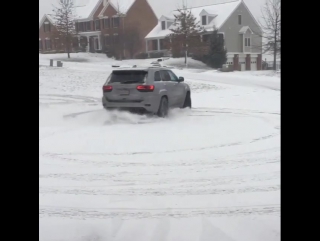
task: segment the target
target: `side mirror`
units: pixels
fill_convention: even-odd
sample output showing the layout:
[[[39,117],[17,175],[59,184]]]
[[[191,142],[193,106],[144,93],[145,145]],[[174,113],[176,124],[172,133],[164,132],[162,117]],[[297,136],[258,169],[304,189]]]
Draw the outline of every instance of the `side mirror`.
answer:
[[[178,82],[184,82],[184,77],[179,77]]]

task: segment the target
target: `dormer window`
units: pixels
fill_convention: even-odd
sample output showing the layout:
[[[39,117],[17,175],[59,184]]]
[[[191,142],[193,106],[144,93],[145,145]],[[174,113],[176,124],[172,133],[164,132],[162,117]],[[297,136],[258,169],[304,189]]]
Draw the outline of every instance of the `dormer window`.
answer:
[[[44,32],[50,32],[51,31],[51,27],[49,22],[47,20],[45,23],[44,21],[43,29],[44,27]]]
[[[118,17],[113,17],[113,28],[118,28],[120,25],[120,18]]]
[[[161,21],[161,25],[163,31],[164,30],[166,29],[166,22],[165,21]]]
[[[207,25],[207,16],[205,15],[203,16],[202,17],[202,25]]]

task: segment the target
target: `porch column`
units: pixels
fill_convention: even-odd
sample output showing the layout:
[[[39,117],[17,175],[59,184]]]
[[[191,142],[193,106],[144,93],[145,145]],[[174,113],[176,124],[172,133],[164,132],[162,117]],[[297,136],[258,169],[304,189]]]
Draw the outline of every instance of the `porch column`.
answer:
[[[81,47],[80,40],[81,39],[79,35],[78,37],[78,47]]]
[[[246,56],[246,70],[251,70],[251,56],[252,55],[248,54]]]
[[[90,39],[88,35],[87,37],[87,52],[91,51],[90,50]]]
[[[257,63],[257,70],[262,70],[262,54],[258,54]]]
[[[157,39],[157,48],[159,52],[160,50],[160,39]]]
[[[148,51],[148,40],[146,38],[146,54]]]
[[[102,49],[101,42],[101,35],[99,33],[98,37],[99,49],[100,51]]]

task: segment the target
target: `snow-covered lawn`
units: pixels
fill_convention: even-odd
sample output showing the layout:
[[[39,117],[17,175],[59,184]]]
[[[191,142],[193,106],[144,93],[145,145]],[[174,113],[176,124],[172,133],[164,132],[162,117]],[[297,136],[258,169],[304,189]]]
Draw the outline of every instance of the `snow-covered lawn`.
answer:
[[[173,110],[169,119],[153,118],[125,113],[114,112],[108,113],[101,108],[102,87],[115,62],[102,55],[77,54],[78,61],[64,61],[64,68],[48,67],[50,58],[63,59],[66,55],[39,55],[39,114],[40,118],[39,135],[39,200],[40,240],[96,241],[100,240],[113,241],[272,241],[280,241],[280,76],[269,71],[222,73],[206,69],[174,69],[178,76],[183,76],[192,89],[193,110]],[[124,60],[123,65],[147,63],[153,60]]]

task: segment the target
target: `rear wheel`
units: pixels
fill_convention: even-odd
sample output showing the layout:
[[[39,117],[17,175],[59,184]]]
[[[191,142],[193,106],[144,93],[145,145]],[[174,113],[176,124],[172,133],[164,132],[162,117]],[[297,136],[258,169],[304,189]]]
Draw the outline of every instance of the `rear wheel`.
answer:
[[[107,111],[111,111],[115,109],[113,108],[111,108],[105,107],[103,108]]]
[[[158,116],[161,117],[167,117],[168,113],[168,108],[169,110],[168,105],[169,107],[168,103],[168,99],[166,97],[162,97],[160,101],[160,104],[159,109],[157,113]]]
[[[191,108],[192,106],[191,96],[190,92],[187,92],[183,106],[183,108]]]

